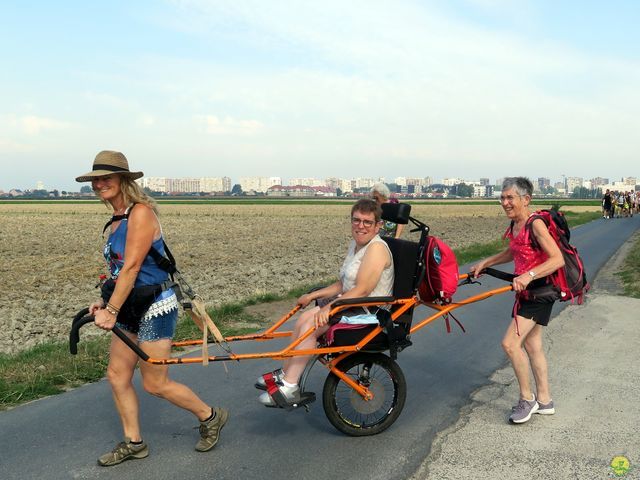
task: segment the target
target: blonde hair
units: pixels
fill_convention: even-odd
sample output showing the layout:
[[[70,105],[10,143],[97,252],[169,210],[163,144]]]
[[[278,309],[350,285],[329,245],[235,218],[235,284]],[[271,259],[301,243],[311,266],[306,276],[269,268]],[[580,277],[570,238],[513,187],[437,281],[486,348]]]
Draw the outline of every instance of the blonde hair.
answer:
[[[155,200],[144,192],[142,188],[129,176],[125,174],[121,174],[113,173],[120,177],[120,188],[125,205],[130,206],[136,203],[143,204],[152,209],[157,216],[158,213],[157,204]],[[108,208],[112,205],[107,201],[101,200]]]

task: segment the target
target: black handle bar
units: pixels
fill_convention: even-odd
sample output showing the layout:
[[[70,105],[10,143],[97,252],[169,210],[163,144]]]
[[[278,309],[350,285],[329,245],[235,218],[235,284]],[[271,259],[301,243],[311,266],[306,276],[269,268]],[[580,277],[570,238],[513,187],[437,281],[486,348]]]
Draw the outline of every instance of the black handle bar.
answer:
[[[70,333],[69,344],[70,352],[73,356],[77,354],[77,344],[79,341],[79,329],[84,325],[93,321],[94,317],[88,315],[89,311],[89,308],[84,308],[77,313],[73,319]]]
[[[86,324],[94,321],[94,316],[88,314],[90,309],[86,308],[79,311],[75,316],[72,323],[69,340],[69,348],[72,355],[77,355],[77,345],[80,339],[79,332],[80,328]],[[149,357],[145,352],[141,350],[139,346],[128,337],[118,326],[114,326],[112,332],[117,336],[133,351],[144,361],[148,361]]]
[[[518,276],[514,274],[495,269],[490,267],[486,267],[482,272],[485,273],[496,278],[503,280],[510,283]],[[537,288],[547,284],[547,277],[543,277],[531,281],[528,285],[526,289],[529,290]]]
[[[516,279],[516,275],[499,270],[491,268],[492,267],[488,267],[483,270],[484,274],[485,273],[496,278],[509,282],[512,282],[515,277]]]

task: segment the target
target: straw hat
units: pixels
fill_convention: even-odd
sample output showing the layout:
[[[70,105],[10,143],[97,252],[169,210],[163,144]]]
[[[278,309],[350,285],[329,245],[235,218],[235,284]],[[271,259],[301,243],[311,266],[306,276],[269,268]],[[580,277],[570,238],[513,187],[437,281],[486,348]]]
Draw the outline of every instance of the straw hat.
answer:
[[[137,179],[143,176],[143,172],[131,172],[126,157],[120,152],[106,150],[98,153],[95,158],[92,171],[76,178],[76,182],[86,182],[91,181],[97,177],[116,173],[128,176],[133,179]]]

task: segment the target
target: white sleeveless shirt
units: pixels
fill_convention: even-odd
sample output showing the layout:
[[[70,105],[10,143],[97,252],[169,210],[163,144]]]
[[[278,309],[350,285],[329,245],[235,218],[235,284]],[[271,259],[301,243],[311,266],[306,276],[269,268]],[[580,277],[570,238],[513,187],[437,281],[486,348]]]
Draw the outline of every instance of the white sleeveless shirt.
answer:
[[[394,275],[393,257],[389,248],[386,242],[376,235],[369,243],[355,253],[356,244],[354,239],[350,243],[347,255],[340,270],[340,280],[342,284],[342,290],[345,292],[355,287],[357,275],[363,258],[368,247],[375,242],[381,242],[387,250],[390,260],[390,265],[384,269],[377,284],[369,296],[373,297],[380,296],[391,296],[393,291]]]

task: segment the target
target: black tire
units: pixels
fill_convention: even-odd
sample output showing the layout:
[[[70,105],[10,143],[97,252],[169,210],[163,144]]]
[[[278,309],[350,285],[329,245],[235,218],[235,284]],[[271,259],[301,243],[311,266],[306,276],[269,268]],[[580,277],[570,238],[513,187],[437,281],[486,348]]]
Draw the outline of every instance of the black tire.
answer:
[[[323,390],[323,405],[327,418],[336,429],[350,436],[366,436],[378,434],[393,424],[400,414],[404,406],[406,398],[406,381],[401,369],[395,361],[381,353],[357,353],[346,358],[338,364],[338,368],[357,382],[366,384],[375,396],[368,402],[331,372],[326,379]]]

